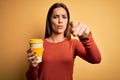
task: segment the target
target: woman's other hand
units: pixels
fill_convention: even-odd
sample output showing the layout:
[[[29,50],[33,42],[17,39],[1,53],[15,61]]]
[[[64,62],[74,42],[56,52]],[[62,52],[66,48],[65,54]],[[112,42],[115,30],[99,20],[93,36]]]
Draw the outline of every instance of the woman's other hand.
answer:
[[[71,21],[70,23],[72,35],[75,36],[81,37],[82,36],[86,36],[87,38],[87,34],[88,36],[91,32],[90,28],[85,24],[84,24],[80,22],[75,22]]]

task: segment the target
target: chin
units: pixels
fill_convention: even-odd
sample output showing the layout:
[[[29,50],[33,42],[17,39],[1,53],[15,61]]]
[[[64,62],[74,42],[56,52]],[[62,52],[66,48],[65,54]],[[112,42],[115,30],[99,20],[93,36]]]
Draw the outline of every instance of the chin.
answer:
[[[64,34],[64,31],[56,31],[58,32],[54,32],[57,34]]]
[[[54,33],[57,34],[64,34],[64,31],[66,30],[61,29],[57,29],[59,30],[55,30]]]
[[[65,32],[63,31],[60,30],[60,31],[57,32],[60,33],[60,34]]]

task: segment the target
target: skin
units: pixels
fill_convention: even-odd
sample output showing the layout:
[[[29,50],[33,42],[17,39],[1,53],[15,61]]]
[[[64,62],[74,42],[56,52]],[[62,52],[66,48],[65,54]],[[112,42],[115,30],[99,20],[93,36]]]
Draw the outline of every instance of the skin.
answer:
[[[60,7],[59,8],[55,8],[53,11],[51,19],[51,23],[53,32],[52,33],[52,37],[51,35],[48,39],[47,37],[46,40],[53,43],[57,43],[62,41],[66,39],[66,37],[64,37],[64,32],[67,26],[68,19],[66,10],[64,8]],[[70,24],[72,33],[70,33],[74,36],[78,36],[78,37],[85,34],[89,35],[91,31],[90,30],[88,26],[82,23],[78,22],[71,21]],[[33,67],[35,67],[39,64],[35,62],[38,60],[36,59],[35,52],[32,52],[30,48],[27,52],[28,58],[28,60]]]
[[[68,20],[67,14],[65,10],[66,9],[59,7],[61,8],[55,8],[53,11],[52,17],[51,17],[52,31],[53,29],[52,36],[48,38],[47,37],[47,41],[55,43],[62,41],[65,39],[64,34],[64,32],[67,26]]]
[[[66,28],[68,20],[66,11],[64,10],[66,9],[61,8],[57,8],[53,10],[53,13],[51,19],[52,27],[54,36],[55,35],[60,34],[64,34],[64,32]]]

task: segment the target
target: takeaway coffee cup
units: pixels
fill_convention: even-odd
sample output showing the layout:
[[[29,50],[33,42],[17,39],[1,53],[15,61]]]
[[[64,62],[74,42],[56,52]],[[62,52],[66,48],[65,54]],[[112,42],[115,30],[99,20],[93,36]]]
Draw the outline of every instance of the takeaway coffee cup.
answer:
[[[43,48],[44,50],[43,45],[43,40],[41,39],[30,39],[30,43],[29,41],[30,45],[32,52],[33,52],[37,53],[35,55],[37,58],[37,62],[35,63],[39,63],[42,62]]]

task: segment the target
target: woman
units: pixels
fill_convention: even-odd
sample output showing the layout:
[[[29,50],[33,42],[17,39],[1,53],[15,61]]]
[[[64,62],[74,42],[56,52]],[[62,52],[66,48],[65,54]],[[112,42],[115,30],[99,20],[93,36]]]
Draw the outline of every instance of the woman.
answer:
[[[30,64],[29,68],[26,74],[27,80],[36,80],[38,77],[38,80],[73,80],[73,70],[74,60],[76,56],[78,56],[87,61],[91,63],[100,63],[101,59],[100,53],[92,37],[91,32],[87,25],[77,22],[70,22],[70,17],[69,12],[66,6],[62,3],[56,3],[49,9],[46,22],[46,29],[44,41],[44,49],[42,61],[40,64],[36,63],[36,57],[34,52],[33,51],[32,53],[30,48],[27,53]],[[78,36],[79,40],[73,39],[71,39],[71,34],[75,36]],[[84,36],[83,35],[86,35],[87,37],[88,38],[84,38]]]

